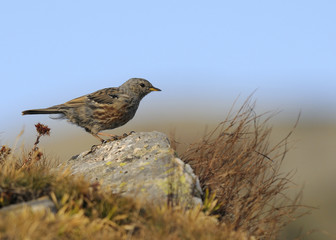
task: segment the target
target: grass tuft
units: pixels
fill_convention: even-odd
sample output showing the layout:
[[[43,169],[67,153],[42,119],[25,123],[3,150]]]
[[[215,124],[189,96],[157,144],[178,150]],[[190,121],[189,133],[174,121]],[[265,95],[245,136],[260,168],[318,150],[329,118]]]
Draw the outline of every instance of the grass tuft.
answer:
[[[270,137],[273,129],[267,124],[273,115],[269,113],[258,115],[254,112],[255,103],[249,97],[235,115],[231,114],[212,131],[204,136],[201,140],[190,145],[188,149],[182,154],[182,158],[185,162],[190,164],[199,178],[203,189],[215,194],[218,206],[215,212],[219,215],[219,219],[221,223],[231,226],[233,230],[240,230],[248,232],[250,236],[255,236],[261,239],[275,239],[282,228],[287,224],[300,216],[300,208],[301,192],[292,200],[287,195],[286,190],[293,186],[292,178],[294,173],[281,173],[280,169],[288,149],[288,141],[298,122],[296,122],[293,128],[286,137],[273,146],[270,145]]]

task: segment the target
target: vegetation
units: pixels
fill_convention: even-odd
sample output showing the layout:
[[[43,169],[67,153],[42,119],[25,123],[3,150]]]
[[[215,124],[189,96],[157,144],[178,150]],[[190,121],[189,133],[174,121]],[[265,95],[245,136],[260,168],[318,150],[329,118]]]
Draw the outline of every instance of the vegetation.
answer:
[[[260,239],[273,239],[277,237],[280,231],[286,224],[307,213],[307,208],[300,205],[301,194],[300,191],[293,200],[286,195],[286,190],[293,185],[291,178],[294,173],[281,173],[280,168],[288,150],[288,140],[298,122],[296,122],[293,128],[284,139],[280,140],[276,145],[270,146],[269,139],[273,129],[267,125],[272,116],[271,114],[256,115],[254,111],[255,102],[251,103],[250,97],[234,116],[230,115],[212,131],[204,136],[201,140],[191,145],[182,155],[182,159],[191,165],[202,184],[203,190],[208,189],[211,194],[215,194],[218,205],[217,213],[220,221],[235,230],[241,230]]]
[[[0,239],[276,239],[281,228],[299,216],[299,206],[300,194],[292,201],[287,197],[285,190],[291,186],[290,174],[281,174],[279,170],[287,151],[287,142],[290,134],[273,147],[268,144],[271,130],[267,125],[270,116],[256,116],[253,110],[254,105],[248,100],[234,116],[229,115],[217,128],[189,147],[186,152],[180,154],[182,160],[190,164],[199,177],[204,193],[204,205],[191,209],[185,209],[179,206],[156,206],[141,204],[134,199],[124,197],[108,192],[98,183],[88,183],[82,176],[72,175],[65,169],[57,169],[55,164],[44,157],[38,146],[41,137],[50,134],[50,128],[41,124],[36,125],[38,136],[32,150],[19,156],[6,146],[0,147],[0,208],[10,205],[46,196],[53,201],[57,209],[57,214],[47,211],[33,211],[27,208],[19,212],[0,212]]]

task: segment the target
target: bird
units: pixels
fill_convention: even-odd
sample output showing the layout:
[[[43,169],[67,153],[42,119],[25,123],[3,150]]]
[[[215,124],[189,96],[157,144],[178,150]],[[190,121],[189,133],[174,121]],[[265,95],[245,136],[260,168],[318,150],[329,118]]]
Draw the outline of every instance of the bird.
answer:
[[[60,114],[58,118],[66,118],[69,122],[77,125],[81,127],[104,143],[106,141],[99,136],[114,136],[110,134],[102,133],[103,130],[114,129],[124,125],[134,117],[141,100],[148,94],[153,91],[161,91],[160,89],[155,87],[147,80],[143,78],[131,78],[118,87],[105,88],[89,94],[76,98],[64,103],[46,108],[26,110],[22,112],[22,115],[43,114]]]

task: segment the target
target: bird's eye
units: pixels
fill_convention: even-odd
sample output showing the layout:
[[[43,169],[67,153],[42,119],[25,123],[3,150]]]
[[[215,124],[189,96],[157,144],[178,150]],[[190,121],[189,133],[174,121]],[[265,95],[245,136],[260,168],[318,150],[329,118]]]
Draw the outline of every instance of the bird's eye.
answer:
[[[142,87],[145,87],[145,84],[144,83],[140,83],[141,88]]]

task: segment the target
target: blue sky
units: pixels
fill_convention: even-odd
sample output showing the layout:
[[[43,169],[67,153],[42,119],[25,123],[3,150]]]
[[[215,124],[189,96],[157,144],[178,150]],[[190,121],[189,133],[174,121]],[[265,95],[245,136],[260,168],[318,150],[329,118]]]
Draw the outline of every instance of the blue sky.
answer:
[[[217,103],[230,105],[239,94],[243,97],[248,96],[253,90],[257,89],[255,96],[260,104],[269,109],[278,109],[292,111],[303,109],[309,112],[319,111],[328,116],[335,116],[336,102],[336,14],[336,1],[283,0],[275,1],[263,0],[257,1],[85,1],[0,1],[0,68],[1,94],[0,99],[2,132],[8,126],[20,126],[28,121],[19,115],[22,110],[31,108],[46,107],[60,103],[105,87],[117,86],[131,77],[144,77],[163,90],[162,94],[153,94],[146,103],[157,109],[188,106],[195,101],[215,108]],[[195,106],[194,111],[200,110]]]

